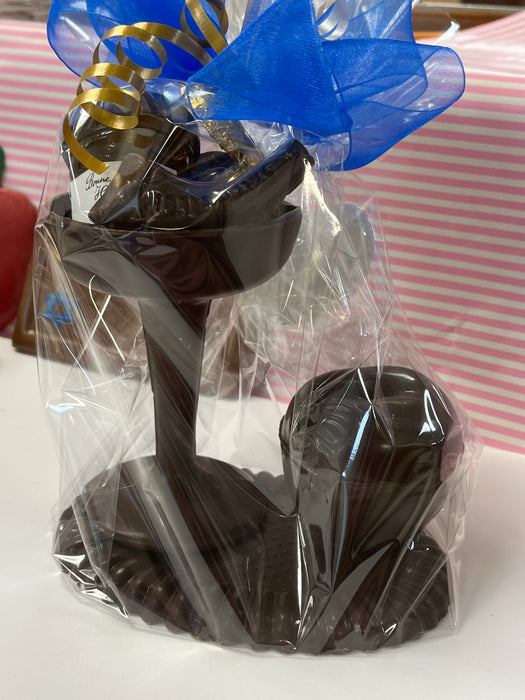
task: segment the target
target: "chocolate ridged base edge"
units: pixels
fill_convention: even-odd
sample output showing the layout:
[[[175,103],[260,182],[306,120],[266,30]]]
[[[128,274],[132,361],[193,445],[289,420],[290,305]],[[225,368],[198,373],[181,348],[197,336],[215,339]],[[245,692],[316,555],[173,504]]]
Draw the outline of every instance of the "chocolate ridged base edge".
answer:
[[[384,646],[395,646],[416,638],[436,627],[447,614],[449,607],[448,575],[445,555],[433,539],[424,533],[418,533],[401,558],[397,558],[393,577],[389,569],[387,557],[364,578],[345,611],[330,615],[329,606],[310,627],[305,639],[277,645],[271,641],[275,619],[290,617],[289,610],[281,611],[275,608],[276,597],[274,591],[264,607],[273,610],[273,620],[268,622],[270,643],[265,639],[264,624],[249,644],[255,649],[275,649],[284,653],[301,652],[319,654],[371,650]],[[86,544],[72,509],[68,508],[62,515],[57,531],[54,554],[62,569],[82,592],[117,609],[126,616],[138,617],[149,626],[164,625],[170,632],[186,632],[197,639],[231,645],[246,642],[227,635],[214,635],[207,624],[190,605],[177,581],[159,552],[132,547],[106,537],[93,542],[97,557],[106,557],[100,573],[94,570],[89,557],[90,543]],[[250,628],[249,616],[243,617],[243,608],[235,591],[230,591],[230,603],[246,629]]]

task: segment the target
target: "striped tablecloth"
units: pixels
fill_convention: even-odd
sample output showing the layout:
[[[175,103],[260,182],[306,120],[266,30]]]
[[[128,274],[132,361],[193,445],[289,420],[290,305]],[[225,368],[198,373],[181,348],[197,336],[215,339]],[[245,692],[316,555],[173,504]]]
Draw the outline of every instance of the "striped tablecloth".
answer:
[[[467,73],[467,93],[455,107],[396,146],[385,158],[360,171],[360,175],[377,193],[396,288],[427,358],[455,391],[474,418],[488,445],[525,452],[525,47],[525,13],[458,34],[455,46],[465,62]],[[37,204],[62,115],[76,90],[77,80],[56,58],[48,46],[44,24],[0,20],[0,142],[7,154],[3,184],[23,191]]]
[[[48,45],[45,24],[10,20],[0,20],[0,142],[6,154],[6,167],[2,181],[3,185],[24,192],[34,203],[38,205],[52,150],[56,140],[61,120],[75,93],[78,80],[58,59]]]
[[[488,445],[525,453],[525,12],[457,34],[453,47],[459,52],[466,68],[467,85],[464,97],[448,111],[404,140],[377,162],[360,170],[358,175],[376,192],[396,290],[427,359],[457,394],[474,419]]]

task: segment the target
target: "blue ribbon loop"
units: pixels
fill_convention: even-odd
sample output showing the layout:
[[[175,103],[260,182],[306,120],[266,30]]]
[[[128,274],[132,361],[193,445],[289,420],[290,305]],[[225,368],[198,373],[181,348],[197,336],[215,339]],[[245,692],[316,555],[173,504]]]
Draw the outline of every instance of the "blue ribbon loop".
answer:
[[[445,110],[460,97],[464,89],[464,73],[460,59],[452,49],[416,43],[412,32],[410,0],[381,0],[370,6],[369,0],[338,0],[318,19],[311,0],[252,0],[247,9],[243,31],[217,56],[210,50],[212,61],[202,68],[174,47],[166,46],[169,55],[160,79],[187,81],[187,90],[196,118],[219,120],[252,120],[290,125],[303,140],[311,144],[342,135],[349,137],[349,148],[342,166],[346,170],[358,168],[374,160],[400,140]],[[48,23],[48,35],[52,48],[68,67],[79,75],[91,63],[93,50],[106,30],[114,26],[142,21],[158,22],[178,28],[183,0],[119,0],[104,2],[97,0],[53,0]],[[137,56],[145,66],[146,56]]]

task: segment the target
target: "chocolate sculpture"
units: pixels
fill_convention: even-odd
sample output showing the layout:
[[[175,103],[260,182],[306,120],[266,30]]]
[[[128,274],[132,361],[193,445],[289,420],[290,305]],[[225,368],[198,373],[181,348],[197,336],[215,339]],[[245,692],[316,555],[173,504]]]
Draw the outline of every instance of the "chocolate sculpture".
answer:
[[[52,251],[57,275],[139,308],[153,399],[155,449],[113,450],[77,462],[59,523],[54,556],[79,587],[127,615],[221,643],[315,653],[369,649],[405,642],[436,626],[450,608],[447,542],[436,524],[439,511],[450,503],[463,445],[456,408],[431,379],[412,369],[383,363],[381,317],[373,292],[363,308],[373,319],[368,350],[347,369],[344,359],[331,358],[326,372],[311,378],[294,395],[279,426],[283,471],[255,473],[238,465],[196,452],[197,411],[206,323],[211,301],[256,288],[279,273],[297,245],[305,245],[300,232],[303,212],[290,195],[308,175],[311,186],[301,201],[313,223],[322,210],[335,257],[343,255],[338,242],[346,241],[343,206],[331,208],[313,169],[357,169],[382,154],[399,139],[445,109],[464,89],[460,62],[452,51],[414,44],[408,0],[369,6],[292,0],[242,4],[235,40],[228,43],[228,19],[222,0],[161,3],[105,3],[103,12],[87,0],[84,10],[53,0],[49,23],[49,38],[63,61],[80,75],[79,89],[61,128],[72,185],[53,189],[38,228],[43,256]],[[88,172],[107,175],[97,201],[87,204],[77,195]],[[363,267],[353,290],[339,277],[334,306],[352,314],[352,297],[366,278]],[[79,46],[93,48],[91,67],[79,53]],[[88,376],[90,399],[95,401],[99,385]],[[350,242],[346,252],[359,268]],[[320,276],[333,277],[329,263]],[[88,330],[83,339],[88,347],[93,334]]]
[[[310,158],[302,145],[292,140],[248,170],[220,151],[198,155],[198,143],[178,125],[171,140],[179,144],[179,170],[159,162],[129,188],[106,192],[90,213],[93,225],[71,220],[68,195],[55,199],[45,225],[70,277],[104,292],[139,298],[154,402],[156,454],[113,466],[106,474],[91,481],[60,518],[55,555],[79,583],[90,569],[97,586],[132,615],[224,643],[242,643],[318,653],[338,649],[365,649],[405,641],[436,625],[449,609],[445,555],[423,528],[441,506],[446,460],[457,460],[457,446],[447,443],[454,412],[431,381],[410,370],[394,367],[342,370],[312,379],[292,400],[280,428],[284,475],[254,474],[217,460],[195,454],[196,411],[206,319],[211,299],[251,288],[277,273],[289,257],[300,228],[300,209],[285,203],[285,196],[299,185]],[[234,185],[210,204],[202,196],[202,182],[210,189],[225,170],[235,173]]]

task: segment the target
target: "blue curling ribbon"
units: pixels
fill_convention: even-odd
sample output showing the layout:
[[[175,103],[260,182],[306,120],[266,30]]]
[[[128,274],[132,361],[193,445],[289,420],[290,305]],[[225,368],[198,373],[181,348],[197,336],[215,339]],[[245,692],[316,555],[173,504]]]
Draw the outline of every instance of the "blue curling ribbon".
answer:
[[[460,97],[464,89],[464,72],[459,56],[450,48],[417,44],[412,33],[411,0],[381,0],[370,5],[370,0],[334,0],[316,17],[313,0],[249,0],[242,33],[202,68],[175,47],[166,45],[168,57],[160,79],[187,80],[187,93],[196,118],[207,120],[251,120],[289,124],[299,138],[309,145],[346,134],[350,146],[342,167],[346,170],[358,168],[374,160],[403,138],[445,110]],[[97,0],[53,0],[48,23],[49,40],[57,55],[78,75],[90,64],[93,50],[106,30],[113,26],[141,21],[159,22],[178,28],[183,0],[134,0],[101,2]],[[72,25],[80,26],[82,34],[72,35]],[[136,57],[145,66],[146,56]]]

